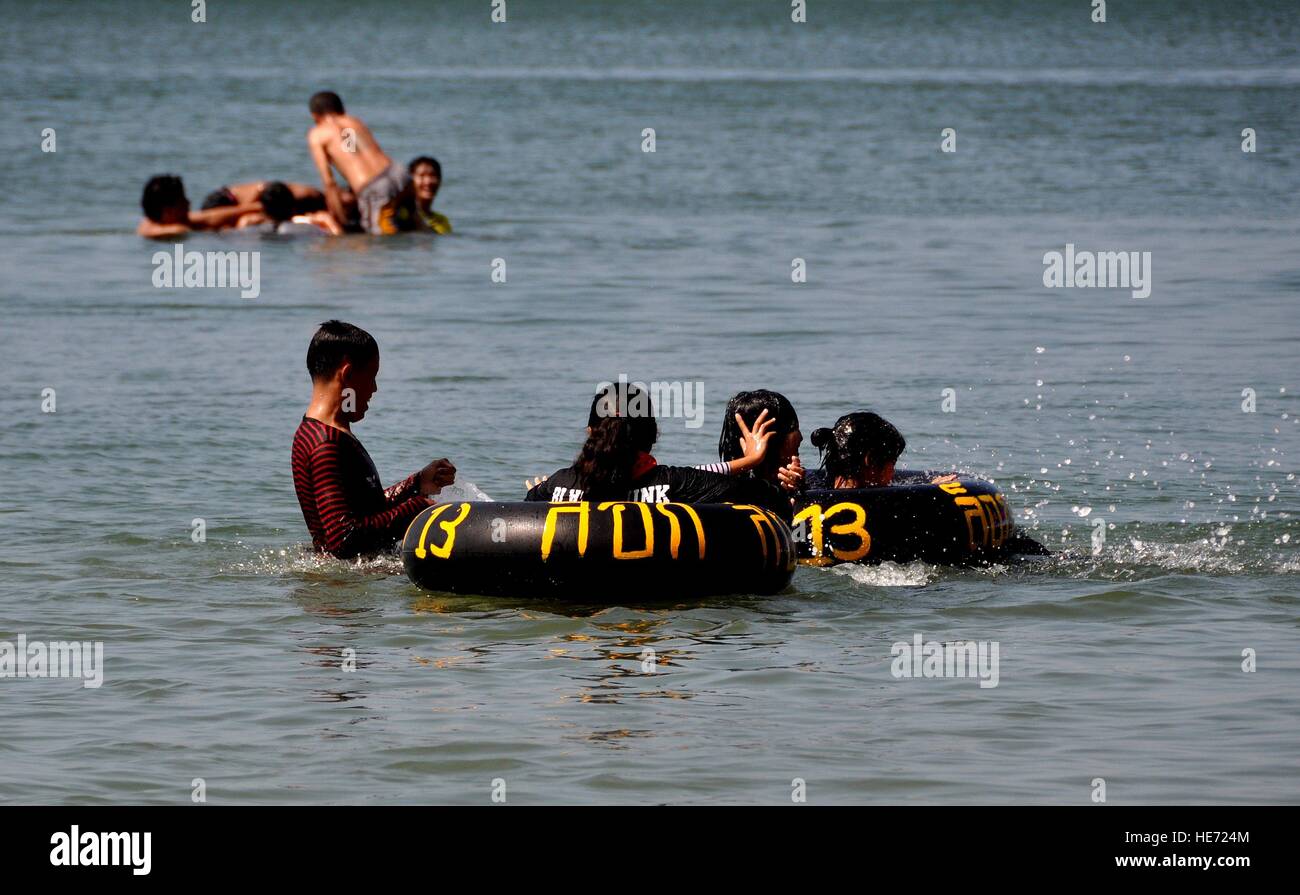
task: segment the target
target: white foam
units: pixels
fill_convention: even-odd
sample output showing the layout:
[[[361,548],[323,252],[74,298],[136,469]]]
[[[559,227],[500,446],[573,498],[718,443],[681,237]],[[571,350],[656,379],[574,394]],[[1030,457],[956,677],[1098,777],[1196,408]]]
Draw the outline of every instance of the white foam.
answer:
[[[927,585],[938,577],[939,567],[918,561],[905,564],[886,562],[874,565],[865,565],[854,563],[847,563],[829,567],[832,573],[852,578],[857,583],[876,587],[921,586]]]

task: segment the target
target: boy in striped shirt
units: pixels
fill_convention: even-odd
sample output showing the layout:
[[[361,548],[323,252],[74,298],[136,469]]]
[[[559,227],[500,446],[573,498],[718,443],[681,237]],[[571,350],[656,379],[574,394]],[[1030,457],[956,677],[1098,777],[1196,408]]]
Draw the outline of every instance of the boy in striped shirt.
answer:
[[[380,353],[374,337],[357,326],[331,319],[321,325],[308,348],[307,363],[313,386],[311,401],[295,435],[291,454],[295,490],[316,550],[346,559],[392,548],[417,513],[434,503],[433,496],[455,480],[455,467],[446,458],[437,460],[385,490],[369,454],[351,432],[351,424],[364,418],[370,397],[376,392]]]

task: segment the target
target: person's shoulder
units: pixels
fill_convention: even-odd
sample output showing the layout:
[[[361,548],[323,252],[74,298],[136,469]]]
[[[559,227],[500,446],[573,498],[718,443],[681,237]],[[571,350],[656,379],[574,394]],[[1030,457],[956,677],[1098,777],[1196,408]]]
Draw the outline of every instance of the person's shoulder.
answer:
[[[575,479],[575,472],[570,466],[556,471],[528,491],[525,496],[524,501],[549,501],[557,487],[570,487]]]
[[[673,466],[667,468],[672,470],[674,474],[686,477],[710,481],[728,481],[732,478],[725,474],[711,470],[698,468],[693,466]]]
[[[551,485],[552,488],[557,485],[566,486],[572,485],[576,481],[577,477],[576,471],[571,467],[565,467],[554,472],[549,476],[544,484]]]
[[[658,483],[666,482],[672,485],[675,493],[689,492],[694,500],[707,499],[716,493],[720,497],[733,486],[734,481],[732,477],[716,472],[681,466],[657,466],[650,475],[651,480],[658,478]]]
[[[337,445],[343,441],[343,436],[347,434],[341,430],[313,418],[303,417],[295,433],[295,443],[302,442],[313,449],[322,445]]]
[[[137,225],[137,235],[152,239],[160,239],[186,234],[192,229],[184,224],[177,223],[171,224],[160,224],[143,217]]]

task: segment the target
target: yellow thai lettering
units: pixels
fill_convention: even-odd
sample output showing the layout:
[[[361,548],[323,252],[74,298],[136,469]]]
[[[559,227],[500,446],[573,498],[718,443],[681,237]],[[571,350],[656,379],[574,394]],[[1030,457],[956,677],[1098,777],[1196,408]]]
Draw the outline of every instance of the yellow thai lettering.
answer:
[[[673,503],[666,504],[654,504],[655,510],[668,518],[670,522],[670,554],[673,559],[678,559],[681,535],[681,527],[677,516],[669,510],[680,510],[686,513],[693,523],[697,538],[699,560],[705,559],[706,541],[701,519],[690,505]]]
[[[960,507],[971,507],[964,511],[969,534],[969,549],[973,552],[987,545],[990,537],[990,523],[984,506],[977,497],[969,496],[955,497],[954,503]],[[981,535],[977,541],[973,524],[973,519],[979,519],[981,524]]]
[[[653,522],[649,504],[642,502],[610,502],[598,503],[597,510],[602,512],[613,508],[614,532],[613,555],[615,559],[623,560],[647,558],[654,555],[654,541]],[[622,513],[629,505],[639,508],[644,528],[644,548],[639,550],[623,550],[623,524]]]
[[[589,527],[589,515],[590,505],[584,501],[580,503],[562,503],[550,504],[544,526],[541,547],[541,555],[543,562],[549,558],[556,530],[558,516],[563,513],[576,513],[578,517],[578,534],[577,539],[579,556],[584,556],[587,547]]]

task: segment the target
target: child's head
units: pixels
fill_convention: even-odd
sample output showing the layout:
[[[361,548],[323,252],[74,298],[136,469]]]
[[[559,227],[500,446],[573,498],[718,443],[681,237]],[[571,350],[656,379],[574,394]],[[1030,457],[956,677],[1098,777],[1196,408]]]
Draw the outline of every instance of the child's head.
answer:
[[[827,476],[827,484],[834,487],[840,482],[852,487],[868,487],[888,485],[893,481],[895,462],[906,447],[905,439],[895,427],[877,414],[870,412],[855,412],[840,417],[832,428],[818,428],[811,433],[811,442],[823,453],[823,467]]]
[[[441,166],[437,159],[426,156],[414,158],[408,165],[408,171],[411,176],[416,199],[421,203],[422,207],[431,206],[441,185],[442,173]]]
[[[762,410],[767,410],[774,423],[772,438],[762,466],[753,471],[762,478],[774,478],[778,468],[787,464],[798,452],[802,439],[797,415],[790,401],[780,393],[764,389],[743,391],[730,398],[725,412],[719,444],[719,458],[729,461],[743,457],[742,432],[734,417],[739,414],[748,426],[753,427]]]
[[[163,224],[184,222],[191,208],[180,177],[167,174],[152,177],[145,186],[141,201],[143,213],[152,222]]]
[[[649,452],[657,439],[658,430],[649,395],[634,385],[621,382],[601,389],[593,399],[589,413],[586,440],[574,464],[578,487],[586,492],[588,498],[605,495],[630,485],[634,467],[641,454]]]
[[[315,122],[319,122],[328,115],[344,115],[344,109],[341,99],[336,93],[329,91],[322,91],[313,95],[309,101],[309,109]]]
[[[291,219],[295,212],[295,200],[292,192],[284,182],[273,181],[265,184],[259,195],[259,200],[263,208],[264,214],[273,222],[277,224]]]
[[[379,367],[379,349],[376,341],[369,333],[351,324],[336,320],[330,320],[321,324],[311,341],[307,355],[307,366],[315,388],[338,389],[344,402],[343,412],[351,421],[358,421],[364,417],[370,399],[377,390],[377,375]]]

